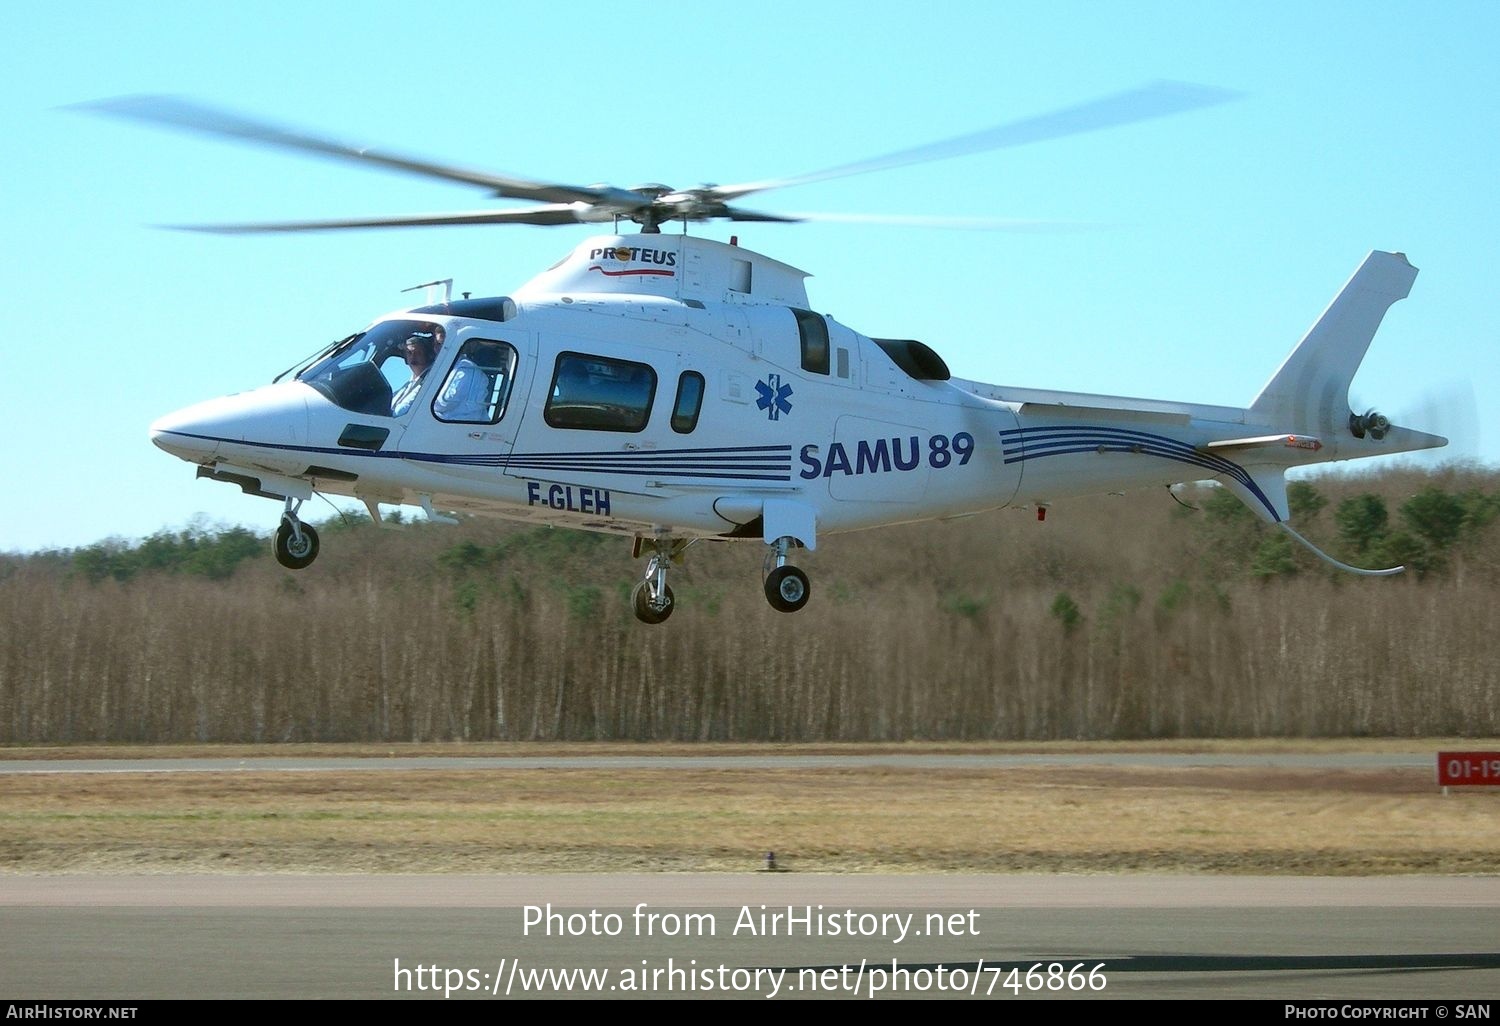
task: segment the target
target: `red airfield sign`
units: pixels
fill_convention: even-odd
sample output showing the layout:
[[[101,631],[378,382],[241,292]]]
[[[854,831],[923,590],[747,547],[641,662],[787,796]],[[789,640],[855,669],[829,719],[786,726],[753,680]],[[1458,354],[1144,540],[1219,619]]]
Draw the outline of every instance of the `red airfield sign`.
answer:
[[[1452,751],[1437,753],[1437,781],[1440,786],[1500,786],[1500,752],[1467,752]]]

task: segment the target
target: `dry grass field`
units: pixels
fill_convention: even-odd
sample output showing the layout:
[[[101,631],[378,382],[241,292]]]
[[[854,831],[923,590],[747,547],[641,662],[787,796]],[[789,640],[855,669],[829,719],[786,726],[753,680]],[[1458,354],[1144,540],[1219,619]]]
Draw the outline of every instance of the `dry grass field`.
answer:
[[[1430,768],[1336,771],[1272,768],[1035,767],[931,770],[898,768],[506,769],[505,756],[580,755],[1117,752],[1401,752],[1429,758],[1440,748],[1495,749],[1497,741],[1392,741],[881,745],[647,745],[203,746],[142,749],[120,747],[0,749],[3,759],[210,757],[244,759],[245,767],[232,772],[0,775],[0,872],[703,872],[748,872],[761,868],[767,850],[789,871],[850,873],[1141,872],[1264,874],[1486,874],[1500,872],[1500,792],[1439,793]],[[257,756],[388,756],[495,756],[498,765],[481,770],[256,771]]]

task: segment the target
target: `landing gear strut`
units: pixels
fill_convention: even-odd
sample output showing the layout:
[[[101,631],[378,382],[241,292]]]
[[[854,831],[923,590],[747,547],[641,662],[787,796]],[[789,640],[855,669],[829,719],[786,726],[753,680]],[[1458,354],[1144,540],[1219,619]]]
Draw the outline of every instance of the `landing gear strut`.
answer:
[[[317,533],[312,527],[301,522],[298,516],[302,500],[287,496],[281,522],[275,534],[274,543],[275,558],[284,567],[295,570],[307,567],[315,560],[319,550],[319,541]]]
[[[772,548],[766,559],[764,589],[767,600],[774,609],[783,612],[795,612],[804,607],[810,596],[810,583],[805,573],[798,568],[787,563],[787,553],[793,541],[790,537],[781,537],[772,543]]]
[[[633,610],[638,620],[648,624],[659,624],[668,618],[675,606],[674,595],[666,581],[668,569],[673,562],[680,562],[684,551],[695,539],[656,538],[650,541],[653,550],[648,562],[643,580],[634,587],[631,597]],[[646,539],[636,538],[634,555],[640,557],[646,543]]]

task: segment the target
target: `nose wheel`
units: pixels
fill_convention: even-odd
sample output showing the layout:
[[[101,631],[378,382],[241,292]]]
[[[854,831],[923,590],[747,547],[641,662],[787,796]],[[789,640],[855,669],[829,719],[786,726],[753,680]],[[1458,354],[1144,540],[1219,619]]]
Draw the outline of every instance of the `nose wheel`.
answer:
[[[807,575],[800,569],[787,563],[787,553],[793,540],[783,536],[772,543],[772,550],[767,557],[764,591],[768,602],[776,610],[787,613],[796,612],[805,606],[810,596],[810,584]]]
[[[295,570],[302,569],[310,565],[318,555],[319,543],[317,532],[309,525],[302,523],[297,515],[302,501],[288,498],[281,522],[274,536],[273,548],[277,562],[284,567]]]

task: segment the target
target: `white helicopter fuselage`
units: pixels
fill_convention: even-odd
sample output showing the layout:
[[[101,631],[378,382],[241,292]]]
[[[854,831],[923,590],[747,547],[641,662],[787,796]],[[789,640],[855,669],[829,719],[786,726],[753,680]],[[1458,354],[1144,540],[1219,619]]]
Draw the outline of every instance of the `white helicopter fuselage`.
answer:
[[[746,538],[812,549],[821,535],[889,524],[945,518],[1080,495],[1206,478],[1220,480],[1271,524],[1287,519],[1283,474],[1287,466],[1440,445],[1443,439],[1385,425],[1351,432],[1346,386],[1386,308],[1408,290],[1416,271],[1398,254],[1374,254],[1252,406],[1236,408],[1015,388],[952,378],[940,356],[920,342],[867,337],[809,309],[801,271],[741,247],[684,235],[640,234],[594,238],[507,298],[448,302],[392,313],[303,369],[298,378],[188,408],[152,425],[155,444],[199,466],[199,474],[287,501],[288,514],[315,491],[357,497],[376,513],[379,504],[417,504],[436,520],[451,510],[625,534],[659,546],[702,538]],[[389,402],[405,383],[393,346],[412,333],[439,343],[409,407],[393,415]],[[459,392],[482,397],[460,411],[454,404]]]

